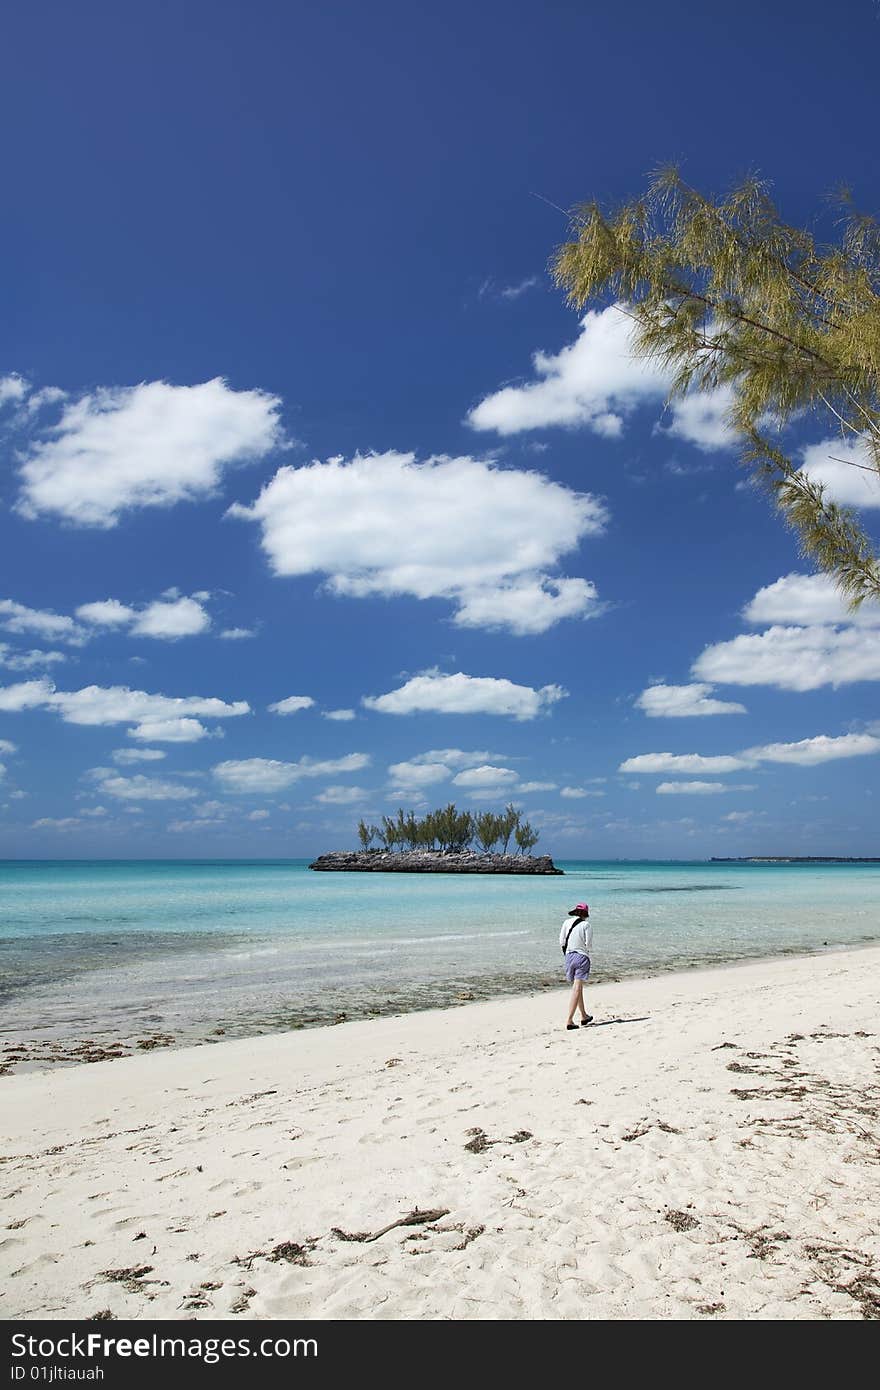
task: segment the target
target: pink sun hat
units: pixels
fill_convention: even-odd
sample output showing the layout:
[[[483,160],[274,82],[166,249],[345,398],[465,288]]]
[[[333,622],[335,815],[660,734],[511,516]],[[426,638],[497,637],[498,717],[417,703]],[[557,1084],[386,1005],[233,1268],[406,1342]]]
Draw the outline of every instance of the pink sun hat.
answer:
[[[583,914],[589,915],[589,906],[585,903],[579,903],[572,909],[572,913]]]

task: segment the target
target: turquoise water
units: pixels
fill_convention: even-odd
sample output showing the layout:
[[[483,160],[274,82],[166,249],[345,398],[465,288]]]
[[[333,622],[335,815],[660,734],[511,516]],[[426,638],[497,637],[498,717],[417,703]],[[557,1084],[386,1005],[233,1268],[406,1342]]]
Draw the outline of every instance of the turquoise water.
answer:
[[[539,988],[560,983],[557,931],[568,906],[583,898],[592,904],[596,978],[648,973],[780,953],[810,951],[880,939],[880,865],[741,865],[694,863],[562,862],[565,878],[542,878],[324,874],[307,871],[307,861],[9,862],[0,863],[0,1033],[8,1038],[133,1037],[150,1029],[183,1039],[247,1034]]]

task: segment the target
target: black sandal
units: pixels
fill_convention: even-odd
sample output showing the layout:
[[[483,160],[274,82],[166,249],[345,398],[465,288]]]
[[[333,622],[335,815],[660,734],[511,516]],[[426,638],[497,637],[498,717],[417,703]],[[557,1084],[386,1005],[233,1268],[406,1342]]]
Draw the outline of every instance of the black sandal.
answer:
[[[581,1022],[580,1026],[585,1027],[592,1023],[594,1016],[590,1015],[586,1015],[584,1019]]]
[[[576,1030],[577,1026],[573,1023],[568,1023],[570,1024],[566,1025],[567,1030]]]

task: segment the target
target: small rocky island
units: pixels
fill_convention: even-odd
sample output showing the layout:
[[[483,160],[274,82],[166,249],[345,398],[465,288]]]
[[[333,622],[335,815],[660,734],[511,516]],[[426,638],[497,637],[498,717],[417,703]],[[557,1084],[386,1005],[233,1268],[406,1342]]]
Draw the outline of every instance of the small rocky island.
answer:
[[[454,803],[421,817],[399,810],[396,819],[384,816],[380,827],[361,820],[357,826],[361,850],[329,852],[321,855],[308,866],[315,871],[403,873],[561,875],[564,871],[557,868],[549,855],[536,856],[530,853],[540,837],[517,808],[509,804],[502,813],[458,811]],[[512,840],[519,853],[509,852]]]
[[[407,850],[400,852],[372,849],[365,851],[341,851],[325,853],[308,865],[310,869],[320,871],[355,872],[478,874],[507,874],[560,875],[565,872],[556,867],[551,856],[529,856],[518,854],[484,853],[473,850],[447,852],[435,850]]]

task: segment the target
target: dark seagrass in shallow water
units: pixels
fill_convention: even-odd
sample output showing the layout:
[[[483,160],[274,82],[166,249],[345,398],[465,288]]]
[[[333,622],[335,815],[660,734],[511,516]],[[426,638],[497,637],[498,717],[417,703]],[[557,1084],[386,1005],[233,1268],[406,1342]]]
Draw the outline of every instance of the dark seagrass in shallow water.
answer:
[[[418,850],[398,852],[379,850],[341,851],[323,854],[308,866],[311,870],[345,872],[499,874],[562,875],[564,871],[556,867],[551,856],[531,856],[477,852],[473,851],[449,852]]]

